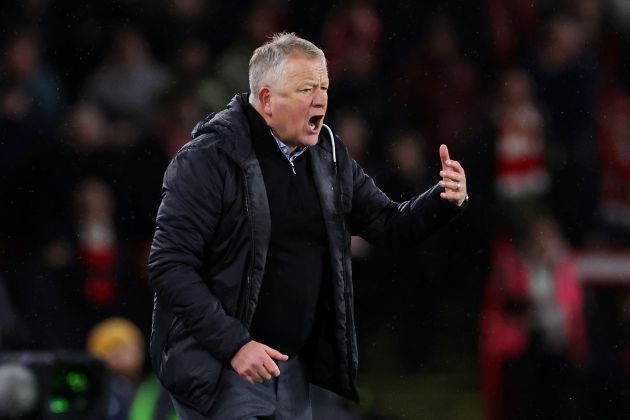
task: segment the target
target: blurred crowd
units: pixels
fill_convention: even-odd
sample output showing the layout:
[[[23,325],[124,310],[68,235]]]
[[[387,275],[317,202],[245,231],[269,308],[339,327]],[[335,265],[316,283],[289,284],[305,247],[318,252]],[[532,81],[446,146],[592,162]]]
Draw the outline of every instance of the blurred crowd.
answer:
[[[439,304],[451,301],[474,334],[470,350],[478,353],[480,389],[487,419],[627,419],[630,412],[630,284],[622,281],[592,287],[580,273],[579,255],[590,252],[627,252],[630,248],[630,4],[624,0],[547,0],[421,1],[352,0],[333,2],[262,0],[66,0],[23,0],[0,4],[0,346],[0,350],[81,350],[103,361],[114,377],[108,418],[125,418],[135,408],[136,418],[168,418],[168,404],[148,370],[144,355],[150,331],[152,297],[145,270],[164,171],[171,157],[188,141],[194,123],[208,113],[222,109],[234,93],[248,91],[247,67],[251,52],[274,32],[293,31],[321,46],[328,58],[331,84],[327,121],[353,155],[392,200],[402,201],[438,182],[438,145],[445,143],[467,171],[470,205],[465,215],[416,249],[376,250],[359,238],[353,238],[359,339],[368,348],[373,330],[385,328],[395,343],[392,356],[401,372],[422,372],[434,357]]]

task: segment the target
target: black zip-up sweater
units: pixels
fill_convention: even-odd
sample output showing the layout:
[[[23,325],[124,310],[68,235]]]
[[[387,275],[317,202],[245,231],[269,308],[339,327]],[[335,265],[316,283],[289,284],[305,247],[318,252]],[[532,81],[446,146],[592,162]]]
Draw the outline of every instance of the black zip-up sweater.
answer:
[[[271,233],[264,274],[256,308],[249,333],[253,339],[291,356],[298,354],[309,336],[313,325],[322,280],[329,264],[326,230],[312,171],[311,158],[307,152],[295,159],[293,168],[277,144],[264,120],[252,106],[248,107],[248,119],[252,130],[253,146],[262,172],[269,205],[271,222]]]

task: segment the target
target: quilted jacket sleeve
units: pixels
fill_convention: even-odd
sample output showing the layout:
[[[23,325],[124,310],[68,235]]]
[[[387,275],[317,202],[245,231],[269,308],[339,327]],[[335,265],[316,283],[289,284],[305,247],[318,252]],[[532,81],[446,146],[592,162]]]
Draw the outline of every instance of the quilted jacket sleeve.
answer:
[[[217,148],[196,148],[192,146],[180,151],[169,165],[164,177],[162,199],[157,215],[156,230],[149,257],[149,277],[152,288],[168,304],[175,316],[179,317],[195,338],[219,360],[227,364],[242,343],[248,340],[250,334],[239,320],[226,314],[220,302],[210,291],[199,274],[203,263],[204,250],[212,238],[220,218],[223,186],[220,161]]]
[[[352,204],[351,231],[353,235],[360,235],[370,242],[380,246],[397,247],[411,246],[430,235],[447,223],[463,210],[465,206],[459,207],[441,198],[439,193],[443,191],[437,184],[422,194],[414,197],[407,201],[400,203],[393,202],[376,186],[372,180],[355,161],[351,159],[352,177]]]

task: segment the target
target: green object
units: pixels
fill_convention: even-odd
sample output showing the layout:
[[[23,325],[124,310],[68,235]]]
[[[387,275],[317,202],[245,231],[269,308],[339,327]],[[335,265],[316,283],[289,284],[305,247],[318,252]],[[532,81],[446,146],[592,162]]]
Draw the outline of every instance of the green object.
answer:
[[[129,420],[150,420],[154,419],[155,413],[154,413],[156,404],[162,390],[160,383],[155,376],[151,376],[142,382],[135,396],[129,415]],[[174,410],[166,417],[170,420],[179,420]]]
[[[88,382],[86,374],[75,372],[70,372],[66,374],[66,382],[69,386],[72,391],[77,392],[82,392],[86,390]]]
[[[54,398],[50,401],[49,406],[50,410],[52,413],[59,414],[63,413],[68,412],[70,406],[69,401],[65,398]]]

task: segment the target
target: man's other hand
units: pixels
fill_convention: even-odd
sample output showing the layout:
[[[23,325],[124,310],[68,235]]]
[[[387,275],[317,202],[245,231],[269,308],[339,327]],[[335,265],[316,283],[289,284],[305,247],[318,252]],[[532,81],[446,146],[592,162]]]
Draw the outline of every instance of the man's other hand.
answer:
[[[280,375],[280,371],[278,366],[274,360],[283,361],[288,360],[288,356],[283,354],[276,350],[263,344],[252,340],[239,349],[232,359],[231,364],[232,368],[238,373],[240,377],[250,384],[259,383]]]

